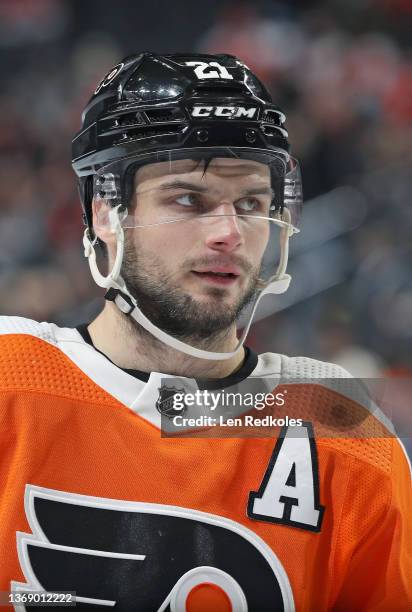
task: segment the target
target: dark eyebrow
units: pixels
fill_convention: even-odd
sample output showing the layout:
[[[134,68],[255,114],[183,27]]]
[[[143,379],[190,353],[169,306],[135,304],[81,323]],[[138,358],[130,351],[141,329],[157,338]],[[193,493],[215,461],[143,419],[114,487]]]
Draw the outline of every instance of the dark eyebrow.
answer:
[[[160,190],[177,189],[175,188],[181,189],[185,189],[199,192],[203,193],[209,190],[207,187],[200,186],[200,185],[184,181],[178,180],[173,181],[160,185]]]
[[[162,184],[160,187],[161,190],[178,189],[185,189],[202,193],[209,191],[207,187],[196,184],[186,181],[177,179],[170,182]],[[242,195],[248,196],[251,195],[273,195],[273,189],[269,186],[256,186],[242,191]]]
[[[261,187],[257,187],[244,190],[243,193],[245,195],[269,195],[273,196],[275,194],[274,193],[273,189],[269,186],[263,186]]]

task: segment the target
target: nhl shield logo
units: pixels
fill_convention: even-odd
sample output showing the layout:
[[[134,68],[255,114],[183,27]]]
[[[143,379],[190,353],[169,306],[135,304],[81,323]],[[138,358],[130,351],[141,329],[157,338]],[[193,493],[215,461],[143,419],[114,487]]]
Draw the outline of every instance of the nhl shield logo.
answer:
[[[156,407],[159,413],[170,418],[172,418],[178,414],[180,415],[186,413],[187,407],[184,401],[185,390],[180,388],[163,386],[159,388],[159,396],[156,402]],[[175,396],[179,395],[179,409],[175,404]],[[183,403],[182,409],[180,407]]]

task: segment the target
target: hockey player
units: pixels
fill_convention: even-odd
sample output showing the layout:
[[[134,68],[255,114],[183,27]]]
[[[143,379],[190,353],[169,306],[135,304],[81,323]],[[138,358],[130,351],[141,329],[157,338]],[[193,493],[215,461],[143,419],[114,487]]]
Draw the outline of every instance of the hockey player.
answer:
[[[0,514],[0,591],[10,591],[9,602],[24,609],[28,596],[73,598],[81,609],[113,607],[118,610],[195,612],[206,611],[404,612],[412,607],[412,501],[410,467],[402,446],[383,416],[345,371],[331,364],[270,353],[257,355],[243,344],[261,296],[286,292],[291,279],[286,271],[289,239],[297,232],[302,200],[298,162],[290,155],[284,116],[254,74],[237,58],[225,55],[159,55],[145,53],[124,59],[100,82],[83,114],[82,129],[73,140],[73,166],[78,177],[85,224],[84,248],[95,282],[106,290],[105,308],[91,324],[73,330],[13,317],[0,318]],[[246,306],[251,305],[246,328],[239,340],[235,323]],[[241,404],[228,407],[223,400],[227,390],[237,391]],[[246,403],[246,394],[258,396],[260,405]]]

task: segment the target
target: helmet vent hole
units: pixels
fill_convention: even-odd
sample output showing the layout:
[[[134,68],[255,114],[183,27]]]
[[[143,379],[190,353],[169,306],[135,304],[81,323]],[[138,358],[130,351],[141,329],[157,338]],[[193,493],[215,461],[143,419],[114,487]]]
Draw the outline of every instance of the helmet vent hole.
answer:
[[[268,123],[272,125],[280,126],[284,123],[285,119],[284,115],[280,111],[272,110],[266,110],[264,113],[262,120],[264,123]]]
[[[165,108],[161,109],[156,109],[144,111],[147,117],[151,123],[166,123],[172,121],[183,121],[185,118],[182,112],[179,108]]]
[[[264,135],[270,137],[279,136],[279,131],[277,127],[274,127],[263,125],[262,128],[261,128]]]

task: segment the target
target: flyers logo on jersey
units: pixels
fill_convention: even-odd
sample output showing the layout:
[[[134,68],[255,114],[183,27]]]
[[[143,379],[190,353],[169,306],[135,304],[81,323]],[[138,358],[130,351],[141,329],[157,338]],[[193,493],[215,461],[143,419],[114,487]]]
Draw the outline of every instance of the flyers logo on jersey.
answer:
[[[209,106],[195,105],[192,109],[191,113],[193,117],[208,118],[208,117],[229,118],[240,118],[251,119],[256,115],[257,107],[229,106]]]
[[[193,611],[207,608],[207,603],[213,600],[215,609],[231,609],[237,612],[273,610],[284,611],[294,609],[292,592],[284,570],[274,553],[256,534],[237,523],[221,517],[183,508],[158,504],[121,501],[68,493],[27,485],[25,507],[32,534],[17,533],[20,563],[28,584],[12,583],[12,590],[75,591],[77,603],[114,607],[121,611]]]

